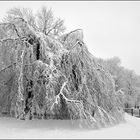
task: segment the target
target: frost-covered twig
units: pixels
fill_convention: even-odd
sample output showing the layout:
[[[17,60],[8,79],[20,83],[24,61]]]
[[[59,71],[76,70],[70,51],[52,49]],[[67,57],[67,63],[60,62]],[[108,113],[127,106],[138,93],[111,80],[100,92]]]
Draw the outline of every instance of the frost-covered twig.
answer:
[[[5,85],[0,83],[0,86],[7,86]]]
[[[0,71],[0,72],[4,71],[9,68],[13,66],[14,65],[16,65],[16,62],[14,63],[10,65],[9,65],[1,70]]]

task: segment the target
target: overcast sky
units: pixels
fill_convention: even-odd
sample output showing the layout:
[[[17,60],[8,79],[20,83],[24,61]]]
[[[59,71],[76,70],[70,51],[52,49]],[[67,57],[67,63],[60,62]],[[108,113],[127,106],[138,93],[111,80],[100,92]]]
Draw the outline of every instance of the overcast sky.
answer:
[[[0,1],[0,17],[3,17],[8,9],[14,7],[28,7],[33,9],[31,10],[37,11],[40,7],[45,6],[52,8],[56,17],[60,17],[65,20],[65,24],[68,30],[69,31],[74,30],[78,28],[82,28],[84,33],[84,40],[88,47],[90,52],[97,57],[105,58],[109,58],[114,56],[118,56],[122,61],[122,65],[129,69],[133,69],[138,74],[140,74],[140,2],[125,1],[123,2],[116,1],[112,2],[107,2],[101,1],[97,2],[91,1],[85,2],[87,1],[66,1],[49,2],[41,1],[43,2],[37,1],[30,1],[32,2],[26,1],[10,1],[12,2],[6,1]]]

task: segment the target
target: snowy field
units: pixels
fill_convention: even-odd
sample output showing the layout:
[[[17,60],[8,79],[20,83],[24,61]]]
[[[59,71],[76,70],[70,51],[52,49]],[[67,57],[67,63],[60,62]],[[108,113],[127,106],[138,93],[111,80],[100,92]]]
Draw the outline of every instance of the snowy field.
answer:
[[[112,127],[95,130],[84,130],[79,128],[73,127],[68,123],[70,122],[58,121],[54,121],[53,123],[49,121],[45,120],[35,120],[29,121],[17,120],[13,118],[5,118],[7,117],[0,118],[0,138],[45,138],[45,139],[50,138],[81,138],[79,139],[85,138],[89,138],[93,139],[102,138],[106,139],[107,138],[128,138],[126,139],[133,138],[139,138],[140,140],[140,118],[133,117],[127,114],[125,114],[126,122]]]

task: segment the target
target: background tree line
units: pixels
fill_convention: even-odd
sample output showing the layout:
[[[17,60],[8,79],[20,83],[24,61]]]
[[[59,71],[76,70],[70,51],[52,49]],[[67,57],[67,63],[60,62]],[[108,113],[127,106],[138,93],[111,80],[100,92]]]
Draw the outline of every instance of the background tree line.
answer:
[[[99,58],[98,61],[105,69],[109,71],[109,72],[112,76],[115,82],[115,90],[117,91],[121,90],[123,92],[123,96],[122,94],[124,100],[123,100],[125,108],[126,107],[132,107],[140,105],[140,76],[138,75],[132,70],[127,69],[122,66],[121,65],[121,60],[117,57],[112,57],[114,58],[107,59],[103,59]]]

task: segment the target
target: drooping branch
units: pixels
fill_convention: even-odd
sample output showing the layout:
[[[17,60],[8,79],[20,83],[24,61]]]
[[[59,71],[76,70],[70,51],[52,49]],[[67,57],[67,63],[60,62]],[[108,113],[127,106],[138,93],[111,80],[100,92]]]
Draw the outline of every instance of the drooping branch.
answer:
[[[62,95],[66,102],[74,103],[77,107],[79,109],[81,116],[83,112],[84,117],[87,118],[87,115],[85,113],[82,102],[78,100],[75,100],[69,99],[62,93],[64,92],[62,92],[68,82],[69,81],[65,81],[62,86],[58,95],[56,95],[55,100],[55,101],[51,107],[51,111],[56,103],[57,105],[58,103],[58,99],[60,99],[60,95]],[[78,104],[82,105],[79,107]],[[67,90],[67,92],[68,92],[68,91]]]
[[[80,30],[83,30],[81,29],[78,29],[74,30],[70,32],[65,36],[63,41],[65,42],[69,35]]]

